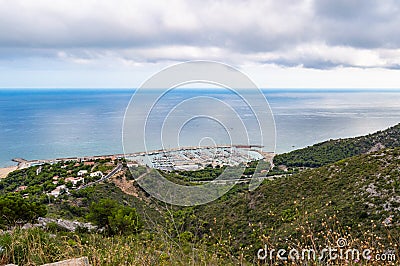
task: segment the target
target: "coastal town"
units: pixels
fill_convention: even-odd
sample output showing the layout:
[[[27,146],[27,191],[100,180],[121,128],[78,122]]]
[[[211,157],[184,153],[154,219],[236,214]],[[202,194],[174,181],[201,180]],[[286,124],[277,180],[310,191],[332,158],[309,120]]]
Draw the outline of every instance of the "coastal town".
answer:
[[[22,158],[15,158],[11,160],[19,164],[14,168],[22,169],[34,166],[39,166],[43,164],[52,164],[71,161],[78,162],[92,162],[98,160],[105,160],[107,159],[112,161],[117,160],[126,159],[130,161],[130,165],[140,165],[161,170],[169,171],[174,170],[186,170],[188,171],[201,169],[209,165],[214,166],[239,165],[237,164],[263,159],[270,160],[273,156],[273,152],[263,152],[261,145],[219,145],[215,146],[182,147],[165,150],[158,150],[143,152],[120,154],[94,156],[74,157],[34,160],[26,160]]]
[[[109,158],[95,160],[81,161],[68,160],[51,163],[44,163],[37,165],[26,167],[27,163],[24,161],[24,167],[9,173],[8,177],[1,179],[0,188],[6,191],[13,192],[18,192],[24,197],[31,195],[45,195],[49,198],[57,198],[61,195],[69,195],[71,191],[77,191],[86,187],[96,184],[112,177],[120,172],[123,168],[122,161],[117,159],[113,160]]]
[[[33,172],[30,174],[32,178],[39,180],[13,188],[13,191],[28,195],[37,192],[34,184],[39,183],[42,178],[46,177],[46,181],[42,183],[47,195],[56,198],[63,194],[69,194],[71,190],[79,190],[103,181],[112,177],[120,172],[124,165],[132,170],[140,168],[143,169],[158,169],[166,172],[181,171],[194,171],[209,168],[221,168],[227,166],[233,166],[241,164],[247,164],[254,161],[264,160],[270,162],[273,157],[273,153],[261,152],[261,146],[238,145],[231,146],[227,144],[214,147],[184,147],[166,150],[161,150],[124,154],[49,159],[45,160],[26,160],[22,158],[14,158],[13,161],[19,164],[8,169],[10,174],[16,170],[21,170],[26,169]]]

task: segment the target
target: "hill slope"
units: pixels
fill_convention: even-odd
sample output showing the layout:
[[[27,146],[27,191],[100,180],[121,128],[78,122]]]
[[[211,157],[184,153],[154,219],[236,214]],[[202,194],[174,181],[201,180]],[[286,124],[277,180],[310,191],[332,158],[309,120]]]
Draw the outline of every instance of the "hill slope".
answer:
[[[369,237],[378,241],[368,245],[390,245],[392,239],[399,239],[400,211],[400,149],[398,148],[353,157],[316,169],[309,169],[295,175],[263,183],[256,191],[249,192],[245,189],[224,197],[210,204],[196,208],[192,215],[197,219],[188,219],[186,230],[192,230],[199,235],[214,233],[220,234],[222,239],[231,238],[230,246],[238,250],[242,247],[254,246],[259,247],[267,241],[270,245],[283,247],[297,243],[308,245],[315,243],[323,245],[328,241],[334,242],[335,237],[329,234],[336,233],[336,240],[339,236],[363,241]],[[256,252],[255,247],[249,257]]]
[[[141,247],[151,247],[150,251],[157,259],[170,260],[174,266],[176,257],[171,258],[164,254],[184,252],[179,255],[183,266],[198,259],[189,256],[197,251],[204,255],[209,263],[201,263],[205,265],[226,264],[259,263],[256,256],[258,250],[266,244],[273,249],[296,247],[300,248],[333,246],[339,238],[345,238],[351,248],[369,247],[378,253],[393,250],[399,255],[400,223],[400,147],[375,151],[370,147],[383,148],[376,144],[388,147],[398,145],[400,124],[387,130],[363,137],[328,142],[313,146],[314,155],[319,153],[321,157],[318,162],[325,165],[315,169],[308,169],[293,175],[266,181],[254,191],[249,192],[247,184],[239,184],[221,198],[209,204],[195,207],[176,207],[155,200],[132,181],[127,170],[121,171],[121,175],[102,184],[77,191],[72,190],[70,195],[62,195],[48,203],[49,199],[42,192],[52,178],[55,171],[62,176],[58,165],[44,166],[41,175],[37,175],[34,167],[23,171],[18,171],[0,182],[0,194],[32,193],[28,197],[47,204],[48,215],[58,218],[85,219],[92,203],[107,198],[115,199],[122,204],[135,207],[145,225],[139,235],[133,235],[134,242],[118,244],[115,248],[116,257],[121,257],[121,261],[126,260],[120,251],[122,246],[127,253],[132,253],[132,245],[136,251],[145,252]],[[83,234],[78,236],[83,240],[89,237],[99,238],[98,242],[113,242],[125,239],[116,237],[107,238],[99,233]],[[102,250],[97,243],[91,254],[85,247],[81,255],[88,255],[93,262],[98,256],[97,251]],[[9,249],[4,261],[13,263],[16,255],[14,249]],[[21,185],[29,185],[33,188],[11,193]],[[297,151],[299,156],[306,156],[310,148]],[[122,192],[115,184],[120,186],[129,184],[129,188],[123,187],[129,195]],[[0,243],[8,241],[9,236],[0,237]],[[26,261],[26,256],[22,253],[20,261]],[[77,233],[71,233],[71,239],[75,239]],[[13,241],[9,246],[16,245],[19,241]],[[49,236],[48,244],[55,242]],[[22,231],[21,238],[28,238]],[[53,260],[55,256],[51,255],[47,260]],[[211,175],[215,173],[212,169],[208,169]],[[46,237],[52,232],[45,231]],[[51,173],[46,174],[46,166]],[[63,254],[66,258],[72,254]],[[329,163],[332,159],[337,162]],[[215,258],[218,262],[211,262]]]
[[[400,124],[398,124],[385,130],[364,136],[343,139],[331,140],[320,143],[301,149],[275,156],[274,161],[274,165],[285,165],[289,167],[317,167],[338,161],[345,158],[378,150],[384,148],[392,148],[400,146]]]

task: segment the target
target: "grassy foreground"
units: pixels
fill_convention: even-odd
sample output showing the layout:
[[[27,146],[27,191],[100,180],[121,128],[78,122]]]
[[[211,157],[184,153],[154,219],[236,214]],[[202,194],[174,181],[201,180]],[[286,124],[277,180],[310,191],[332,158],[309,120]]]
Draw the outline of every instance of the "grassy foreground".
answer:
[[[92,266],[103,265],[233,265],[242,264],[241,260],[227,254],[221,257],[216,250],[217,246],[208,247],[201,243],[178,242],[160,234],[149,234],[117,236],[108,237],[101,234],[54,233],[39,228],[27,229],[17,229],[6,233],[0,236],[0,245],[2,248],[0,255],[0,264],[14,263],[20,265],[38,265],[78,257],[87,256]]]
[[[78,257],[87,256],[92,266],[103,265],[287,265],[396,265],[396,257],[387,257],[383,260],[377,259],[377,254],[388,254],[383,239],[369,230],[360,237],[356,237],[350,234],[345,227],[341,226],[337,220],[330,218],[324,223],[325,233],[316,233],[311,231],[306,227],[299,228],[300,235],[283,239],[274,239],[265,234],[259,235],[256,229],[252,230],[264,244],[262,248],[268,247],[267,255],[272,250],[282,248],[288,250],[295,249],[299,250],[306,249],[322,250],[319,239],[323,240],[327,246],[337,247],[337,241],[342,238],[346,239],[346,247],[338,248],[337,254],[344,253],[349,248],[361,250],[372,247],[369,259],[348,257],[343,256],[334,260],[318,259],[319,253],[316,259],[311,258],[283,261],[278,259],[275,252],[273,258],[259,259],[255,253],[250,257],[248,253],[253,247],[243,248],[238,252],[233,250],[234,237],[223,238],[224,233],[210,233],[208,239],[196,240],[185,238],[183,234],[178,238],[173,238],[161,228],[156,233],[143,233],[135,235],[117,235],[111,237],[95,233],[85,233],[55,232],[49,229],[35,228],[27,229],[15,228],[11,231],[3,232],[0,236],[0,264],[14,263],[20,265],[38,265]],[[388,233],[387,238],[391,240],[392,254],[398,254],[399,238]]]

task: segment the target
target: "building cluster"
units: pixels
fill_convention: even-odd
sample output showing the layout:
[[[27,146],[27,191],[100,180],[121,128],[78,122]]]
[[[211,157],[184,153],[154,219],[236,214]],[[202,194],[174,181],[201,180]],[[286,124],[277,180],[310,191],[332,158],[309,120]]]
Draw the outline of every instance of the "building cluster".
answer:
[[[229,146],[222,146],[220,147],[215,147],[183,148],[179,150],[157,151],[144,154],[139,154],[128,158],[129,160],[138,162],[139,164],[166,171],[180,170],[187,171],[198,170],[210,165],[214,167],[219,166],[232,166],[256,160],[259,160],[265,157],[255,150],[245,147],[241,148]]]
[[[57,197],[64,192],[68,193],[68,189],[66,185],[67,183],[71,183],[73,188],[75,188],[79,186],[80,185],[85,183],[85,176],[89,174],[90,176],[91,177],[100,177],[100,178],[104,177],[104,175],[101,171],[91,172],[90,175],[87,170],[81,170],[77,172],[77,176],[75,177],[71,176],[64,179],[64,184],[58,186],[48,194],[52,196]],[[54,176],[53,179],[53,184],[58,184],[59,180],[59,176]]]

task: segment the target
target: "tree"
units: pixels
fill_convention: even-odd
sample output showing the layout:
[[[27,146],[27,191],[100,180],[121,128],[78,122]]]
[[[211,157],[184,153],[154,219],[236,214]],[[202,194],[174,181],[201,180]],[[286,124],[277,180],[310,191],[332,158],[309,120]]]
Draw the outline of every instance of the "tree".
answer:
[[[31,202],[17,194],[13,195],[8,195],[0,197],[0,226],[13,226],[17,224],[21,224],[29,222],[34,222],[38,217],[42,217],[46,215],[47,211],[45,206],[46,205],[34,202]]]
[[[106,233],[110,235],[120,234],[124,233],[125,234],[136,233],[140,229],[142,225],[138,215],[135,208],[127,206],[120,205],[117,201],[110,199],[101,199],[98,203],[94,202],[91,204],[87,218],[88,220],[92,222],[99,227],[104,228]]]
[[[126,234],[137,233],[141,226],[141,223],[137,214],[136,209],[131,207],[125,206],[120,206],[113,210],[111,217],[110,215],[109,218],[109,223],[112,234],[124,232]]]

